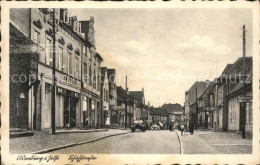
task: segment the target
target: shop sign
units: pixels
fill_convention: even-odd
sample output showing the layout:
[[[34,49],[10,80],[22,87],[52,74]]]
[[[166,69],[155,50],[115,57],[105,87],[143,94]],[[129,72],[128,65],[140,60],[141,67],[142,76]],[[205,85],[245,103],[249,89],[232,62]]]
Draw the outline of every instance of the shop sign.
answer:
[[[237,102],[239,103],[252,102],[253,97],[251,96],[240,96],[238,97],[237,98]]]

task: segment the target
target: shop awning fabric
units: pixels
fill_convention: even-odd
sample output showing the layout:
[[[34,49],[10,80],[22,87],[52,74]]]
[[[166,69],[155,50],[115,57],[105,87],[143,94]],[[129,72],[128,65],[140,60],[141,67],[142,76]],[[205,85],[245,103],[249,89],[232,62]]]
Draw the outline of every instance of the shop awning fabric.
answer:
[[[10,53],[22,54],[23,53],[28,53],[32,54],[37,53],[41,53],[45,49],[35,43],[29,38],[25,35],[19,30],[11,23],[10,24],[10,33],[9,31],[10,37],[9,35],[10,39],[9,48]]]

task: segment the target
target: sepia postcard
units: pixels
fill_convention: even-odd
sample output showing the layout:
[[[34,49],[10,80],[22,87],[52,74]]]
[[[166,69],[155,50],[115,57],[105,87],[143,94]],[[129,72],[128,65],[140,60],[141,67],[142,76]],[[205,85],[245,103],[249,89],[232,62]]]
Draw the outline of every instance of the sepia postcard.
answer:
[[[260,127],[259,120],[260,81],[259,54],[260,39],[259,26],[259,2],[236,1],[200,2],[187,1],[167,2],[83,2],[64,1],[62,2],[1,2],[1,105],[1,164],[256,164],[260,163],[259,134]]]

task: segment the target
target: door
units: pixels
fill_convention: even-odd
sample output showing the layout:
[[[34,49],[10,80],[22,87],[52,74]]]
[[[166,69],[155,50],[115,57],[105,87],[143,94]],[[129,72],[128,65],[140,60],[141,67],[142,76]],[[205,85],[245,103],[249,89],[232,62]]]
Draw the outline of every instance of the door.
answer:
[[[50,85],[46,85],[45,96],[45,128],[51,128],[51,94]]]
[[[64,109],[65,107],[64,112],[64,127],[70,127],[70,117],[69,119],[70,113],[70,97],[67,95],[66,95],[64,103]]]

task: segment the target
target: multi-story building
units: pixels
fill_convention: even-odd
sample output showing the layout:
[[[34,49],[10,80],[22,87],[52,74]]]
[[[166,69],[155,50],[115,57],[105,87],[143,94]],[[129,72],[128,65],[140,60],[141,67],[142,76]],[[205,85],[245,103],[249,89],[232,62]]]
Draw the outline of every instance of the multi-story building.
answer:
[[[241,132],[244,124],[245,129],[245,133],[250,137],[252,137],[253,114],[252,99],[253,99],[252,86],[252,57],[245,57],[245,69],[244,74],[245,75],[241,76],[243,73],[243,58],[238,58],[233,64],[228,72],[228,76],[230,80],[228,82],[228,91],[227,95],[228,103],[228,130],[231,131]],[[243,98],[247,98],[248,99],[243,99]]]
[[[131,96],[129,94],[126,89],[125,91],[121,86],[117,86],[117,108],[116,110],[118,114],[117,117],[117,121],[116,121],[121,127],[125,126],[125,123],[127,123],[127,127],[131,127],[129,126],[134,123],[134,110],[136,107],[137,100]],[[127,113],[126,111],[127,109]]]
[[[107,67],[101,67],[101,105],[102,109],[101,114],[101,126],[107,125],[106,126],[110,125],[110,120],[111,112],[109,108],[109,82],[107,70]]]
[[[149,117],[147,118],[151,119],[151,123],[150,121],[148,127],[150,129],[152,125],[157,124],[162,129],[166,129],[168,128],[169,120],[169,114],[166,110],[159,107],[149,107]]]
[[[227,65],[220,76],[217,80],[216,85],[217,91],[216,96],[217,94],[217,102],[216,102],[218,109],[217,111],[218,115],[218,128],[216,128],[216,130],[221,131],[227,131],[228,129],[228,101],[226,96],[228,92],[228,74],[227,74],[230,69],[232,65],[233,64],[227,64]]]
[[[35,65],[37,69],[36,84],[28,83],[34,87],[30,87],[28,92],[24,92],[21,96],[29,100],[22,103],[26,112],[20,113],[28,117],[23,120],[25,126],[27,124],[29,129],[33,130],[35,129],[39,130],[47,128],[51,128],[51,86],[53,78],[52,71],[53,65],[53,53],[55,52],[56,59],[55,62],[56,77],[55,112],[55,124],[57,128],[62,127],[81,127],[87,120],[89,126],[97,126],[97,113],[100,106],[100,64],[103,60],[101,56],[96,52],[94,34],[94,19],[92,16],[89,21],[85,21],[79,22],[76,16],[71,17],[66,9],[42,9],[35,8],[31,9],[12,9],[10,14],[11,18],[11,23],[14,28],[22,29],[29,38],[28,45],[34,43],[38,47],[46,49],[37,55],[38,59]],[[53,41],[54,33],[55,35],[55,46]],[[25,87],[20,87],[20,89],[28,89]],[[11,110],[16,108],[11,106]],[[53,28],[53,23],[56,26]]]
[[[171,103],[167,104],[166,103],[162,105],[161,108],[161,109],[165,109],[169,115],[168,121],[169,119],[168,123],[172,122],[176,124],[177,125],[179,125],[183,120],[182,121],[182,116],[184,112],[184,108],[179,104],[178,103],[172,104]]]
[[[134,111],[134,121],[137,123],[144,122],[146,121],[148,116],[147,113],[147,108],[145,108],[145,103],[144,88],[142,88],[142,91],[129,91],[129,94],[134,98],[137,100],[136,107]]]
[[[118,121],[119,121],[118,118],[120,118],[118,111],[116,110],[117,108],[117,93],[116,76],[116,70],[114,69],[107,69],[108,78],[109,82],[109,108],[111,113],[110,118],[110,124],[112,125],[119,124]]]
[[[186,114],[187,116],[189,115],[187,122],[187,125],[189,125],[189,122],[192,121],[194,122],[195,126],[196,127],[197,127],[198,113],[197,100],[202,94],[205,90],[209,84],[209,83],[208,79],[207,81],[197,81],[191,86],[189,90],[185,92],[185,98],[186,96],[185,105],[185,109],[188,109],[189,113],[190,114]]]
[[[217,109],[215,105],[216,101],[215,100],[215,82],[211,81],[213,82],[209,82],[209,84],[203,93],[199,96],[197,100],[198,108],[198,114],[197,118],[198,118],[197,122],[198,128],[205,128],[205,129],[209,128],[213,128],[214,122],[215,124],[216,122],[216,111]],[[215,122],[213,121],[213,117],[215,120]],[[212,114],[215,114],[215,119],[214,116],[214,115]]]

